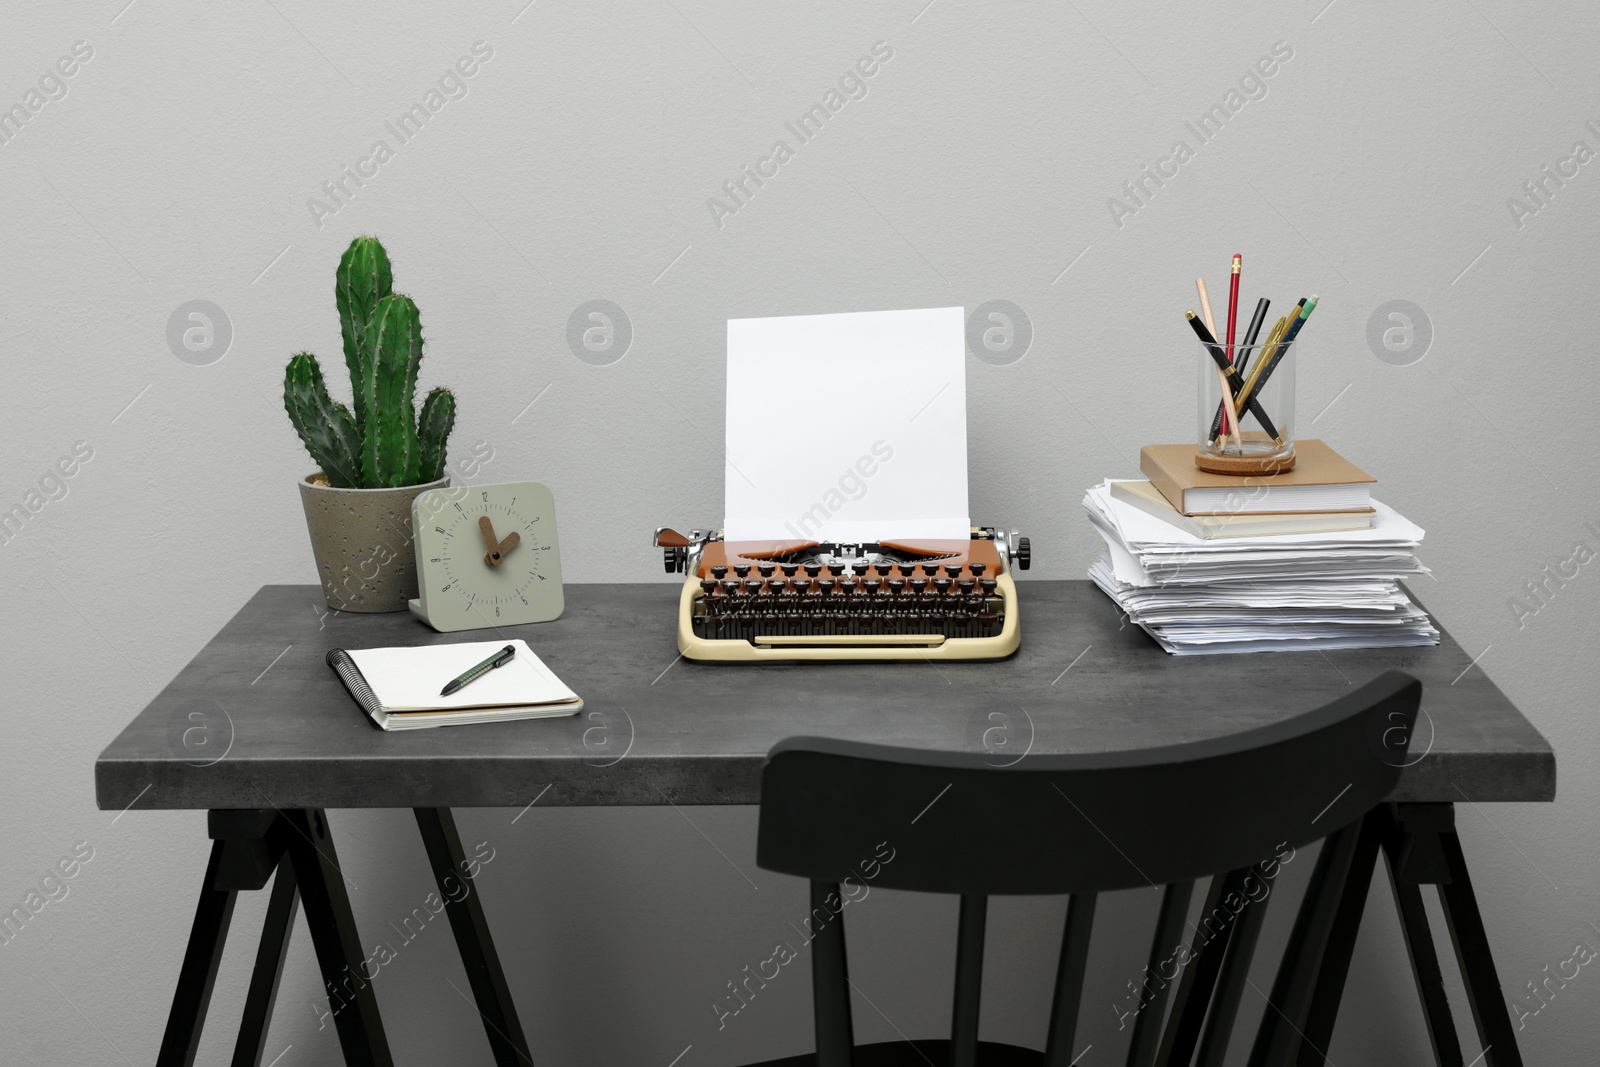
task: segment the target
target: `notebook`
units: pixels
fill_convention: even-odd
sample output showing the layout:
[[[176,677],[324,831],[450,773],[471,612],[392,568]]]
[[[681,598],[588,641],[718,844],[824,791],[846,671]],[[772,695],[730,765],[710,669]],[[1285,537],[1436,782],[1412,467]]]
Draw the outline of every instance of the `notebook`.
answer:
[[[1338,532],[1369,528],[1372,523],[1373,510],[1336,512],[1201,515],[1193,517],[1182,515],[1150,481],[1110,481],[1110,492],[1113,497],[1192,535],[1205,540],[1310,533]]]
[[[1141,449],[1140,470],[1183,515],[1231,515],[1288,512],[1308,513],[1371,510],[1371,485],[1377,480],[1356,467],[1320,440],[1304,440],[1295,442],[1296,465],[1292,470],[1274,475],[1256,476],[1217,475],[1199,470],[1194,463],[1195,445],[1150,445]]]
[[[385,731],[571,715],[583,709],[583,701],[559,680],[521,639],[418,646],[330,651],[325,658],[375,725]],[[511,660],[448,696],[439,695],[445,684],[510,643],[516,650]]]

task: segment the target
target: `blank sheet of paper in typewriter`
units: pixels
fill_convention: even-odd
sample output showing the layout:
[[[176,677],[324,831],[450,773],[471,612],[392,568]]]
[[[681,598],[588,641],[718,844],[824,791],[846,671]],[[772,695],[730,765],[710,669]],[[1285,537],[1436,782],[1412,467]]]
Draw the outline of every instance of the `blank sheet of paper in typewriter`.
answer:
[[[889,539],[969,538],[963,308],[945,308],[727,320],[727,411],[724,532],[728,540],[798,540],[857,543]]]

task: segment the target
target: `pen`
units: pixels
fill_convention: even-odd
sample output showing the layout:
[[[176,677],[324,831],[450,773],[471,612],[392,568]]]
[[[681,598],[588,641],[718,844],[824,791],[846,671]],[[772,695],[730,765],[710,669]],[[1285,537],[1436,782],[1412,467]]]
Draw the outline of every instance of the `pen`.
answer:
[[[1186,312],[1186,318],[1205,348],[1224,375],[1227,384],[1236,396],[1244,384],[1212,334],[1191,310]],[[1263,430],[1273,439],[1281,440],[1280,434],[1260,404],[1253,396],[1245,401],[1244,407],[1255,415]],[[1234,418],[1236,433],[1238,419]]]
[[[1303,305],[1298,316],[1288,327],[1279,343],[1266,359],[1258,362],[1257,373],[1251,375],[1252,382],[1246,384],[1245,395],[1251,401],[1264,388],[1267,381],[1279,362],[1289,353],[1290,347],[1318,302],[1317,294],[1313,294]]]
[[[511,660],[515,653],[515,646],[507,645],[495,654],[472,667],[462,674],[448,682],[440,692],[440,696],[449,696],[493,669],[500,667]]]

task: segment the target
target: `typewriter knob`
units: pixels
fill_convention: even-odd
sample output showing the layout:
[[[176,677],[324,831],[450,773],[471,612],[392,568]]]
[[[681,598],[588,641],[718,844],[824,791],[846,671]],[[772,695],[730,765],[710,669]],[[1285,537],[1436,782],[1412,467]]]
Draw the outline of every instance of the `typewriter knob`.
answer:
[[[1023,536],[1016,539],[1016,556],[1019,568],[1025,570],[1030,569],[1031,559],[1031,543],[1028,537]]]
[[[664,567],[666,573],[679,573],[686,570],[688,558],[688,548],[681,546],[668,546],[663,548]]]

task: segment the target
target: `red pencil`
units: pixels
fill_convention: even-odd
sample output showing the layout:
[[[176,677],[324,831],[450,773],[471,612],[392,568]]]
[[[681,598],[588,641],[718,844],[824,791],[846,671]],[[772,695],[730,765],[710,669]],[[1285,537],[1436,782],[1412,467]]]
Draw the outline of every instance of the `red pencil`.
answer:
[[[1232,259],[1230,291],[1226,333],[1225,351],[1230,363],[1233,359],[1239,297],[1240,275],[1242,268],[1242,254],[1235,254]]]

